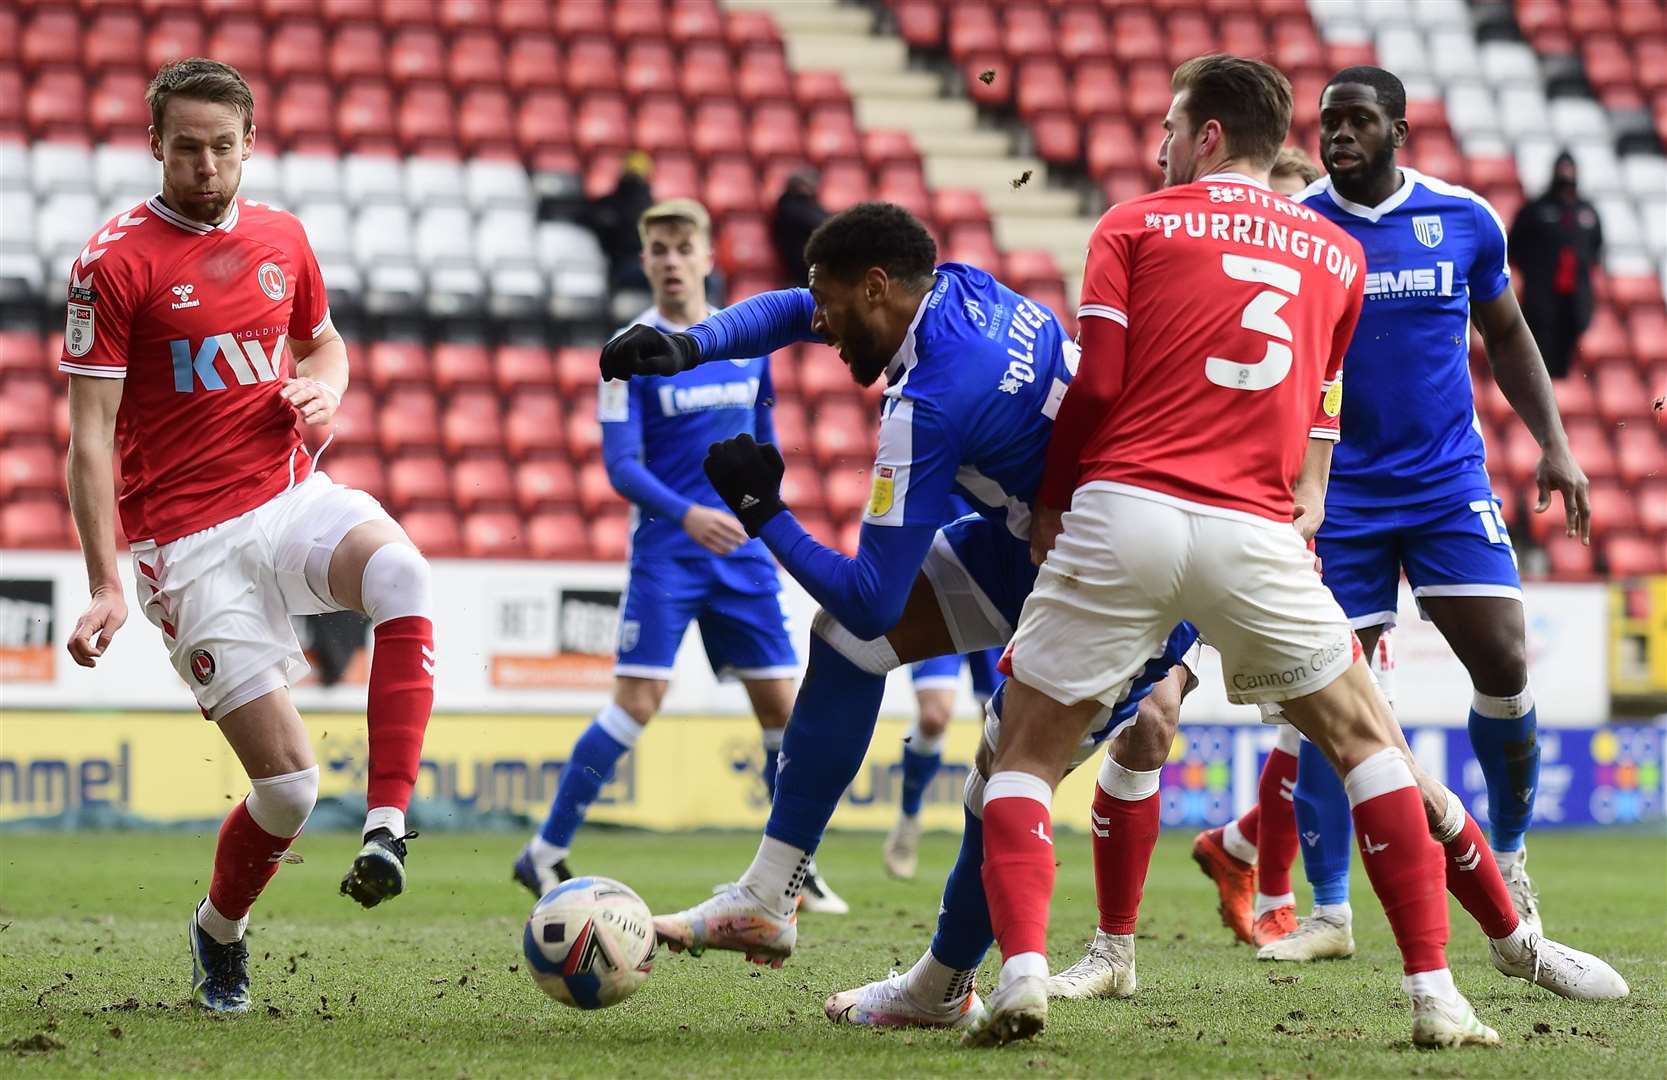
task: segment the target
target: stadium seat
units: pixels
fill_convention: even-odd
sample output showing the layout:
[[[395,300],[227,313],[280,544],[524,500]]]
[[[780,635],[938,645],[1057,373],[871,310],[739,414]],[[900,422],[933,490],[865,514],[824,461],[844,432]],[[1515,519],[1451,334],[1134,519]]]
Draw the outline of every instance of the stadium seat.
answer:
[[[581,404],[575,404],[565,424],[566,445],[571,456],[577,461],[587,461],[600,456],[601,442],[601,431],[593,398],[580,399]]]
[[[516,501],[516,489],[507,462],[500,457],[475,457],[456,463],[451,470],[451,483],[454,500],[459,509],[466,512],[509,509]]]
[[[557,90],[563,87],[563,61],[556,40],[548,35],[529,34],[512,37],[506,63],[502,72],[503,85],[518,96],[536,90]],[[568,114],[567,98],[563,95],[558,98],[563,115]],[[528,104],[524,102],[522,108],[524,114]],[[503,5],[507,7],[516,7],[521,5]]]
[[[587,518],[593,518],[604,509],[620,505],[623,501],[613,487],[603,464],[599,461],[589,461],[577,466],[575,496],[579,507]]]
[[[285,81],[301,76],[321,77],[325,75],[328,45],[322,23],[309,19],[287,19],[273,27],[269,37],[267,70],[273,79]],[[285,96],[291,90],[286,85]]]
[[[1652,425],[1642,420],[1621,425],[1616,432],[1617,453],[1614,458],[1614,472],[1628,488],[1646,482],[1667,478],[1667,447],[1664,442],[1659,424]],[[1578,457],[1589,476],[1596,475],[1583,457]]]
[[[536,559],[571,561],[589,559],[590,545],[584,519],[572,510],[561,509],[531,515],[526,521],[526,536],[527,554]]]
[[[573,467],[567,460],[535,460],[522,463],[516,467],[513,476],[513,495],[518,508],[526,514],[570,508],[575,502],[577,489]]]
[[[1639,535],[1622,535],[1608,538],[1602,545],[1604,561],[1610,574],[1619,577],[1641,577],[1658,574],[1667,571],[1667,540]]]
[[[824,475],[823,489],[828,513],[835,521],[848,520],[860,516],[869,499],[870,491],[870,482],[867,468],[850,464],[851,459],[837,467],[829,468]]]
[[[15,549],[53,549],[75,547],[75,540],[68,511],[61,499],[36,496],[31,498],[8,501],[0,510],[0,541],[5,547]]]
[[[606,513],[591,522],[588,528],[590,543],[590,557],[598,561],[619,562],[625,559],[629,550],[629,517],[623,512]]]
[[[1569,580],[1588,580],[1596,576],[1596,565],[1592,548],[1584,544],[1577,538],[1570,538],[1559,532],[1547,538],[1545,548],[1551,576]]]
[[[86,71],[104,73],[114,69],[137,69],[143,61],[141,55],[135,50],[134,43],[144,39],[143,23],[137,10],[120,11],[107,9],[97,12],[83,34],[78,32],[76,36],[81,40],[80,64]]]
[[[1634,496],[1636,504],[1638,525],[1645,534],[1657,538],[1667,538],[1667,477],[1648,480],[1636,488]]]
[[[449,472],[443,459],[429,454],[400,456],[392,461],[387,470],[388,494],[396,513],[404,513],[412,509],[449,508],[452,502],[452,487]]]
[[[378,415],[380,431],[379,440],[385,454],[393,458],[408,450],[422,450],[431,449],[439,444],[439,412],[437,404],[431,392],[408,389],[402,389],[385,398]]]
[[[341,451],[333,444],[318,465],[334,482],[365,492],[382,503],[390,502],[387,475],[381,458],[376,453],[351,450]]]
[[[432,557],[454,556],[463,553],[464,544],[457,516],[450,510],[421,509],[400,514],[401,525],[414,544],[426,555]]]
[[[428,350],[421,342],[380,340],[371,344],[366,352],[370,384],[380,393],[385,394],[400,386],[424,387],[432,384],[433,374]]]
[[[32,495],[55,496],[64,489],[64,463],[53,446],[43,443],[27,443],[0,449],[0,498],[7,501]],[[42,412],[47,407],[43,401]],[[8,401],[15,400],[8,394]]]

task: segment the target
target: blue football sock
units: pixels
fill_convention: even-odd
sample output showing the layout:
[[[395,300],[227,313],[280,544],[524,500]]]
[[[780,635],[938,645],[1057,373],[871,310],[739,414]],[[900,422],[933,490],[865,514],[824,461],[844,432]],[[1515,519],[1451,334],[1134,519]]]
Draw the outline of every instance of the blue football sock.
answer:
[[[1488,796],[1488,815],[1493,850],[1508,852],[1520,849],[1531,820],[1539,778],[1540,752],[1537,742],[1537,716],[1529,688],[1507,699],[1476,694],[1467,720],[1471,744],[1485,779]]]
[[[796,699],[781,750],[777,788],[765,831],[767,837],[813,853],[841,797],[860,769],[873,735],[885,686],[885,676],[871,674],[856,666],[816,634],[811,634],[808,667]]]
[[[962,844],[945,886],[937,928],[931,943],[931,952],[940,963],[957,970],[978,968],[994,939],[981,873],[983,854],[982,820],[963,806],[964,826]]]
[[[902,780],[901,811],[904,816],[913,817],[920,813],[924,793],[942,766],[942,752],[920,753],[909,742],[905,742],[902,755]]]
[[[1305,739],[1299,748],[1297,781],[1294,790],[1294,806],[1306,876],[1312,888],[1315,906],[1348,903],[1352,834],[1352,811],[1342,780],[1322,752]]]
[[[776,786],[780,749],[766,749],[763,770],[763,781],[766,788],[768,799],[773,802]]]
[[[558,847],[568,848],[588,809],[598,796],[601,789],[612,777],[616,763],[629,747],[605,730],[603,716],[597,716],[581,735],[561,773],[558,789],[540,835],[543,840]]]

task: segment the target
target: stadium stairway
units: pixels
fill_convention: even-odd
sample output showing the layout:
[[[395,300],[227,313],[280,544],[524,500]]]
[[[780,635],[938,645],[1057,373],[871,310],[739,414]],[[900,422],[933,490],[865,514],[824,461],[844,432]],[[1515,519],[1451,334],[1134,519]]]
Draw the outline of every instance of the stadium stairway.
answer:
[[[1072,299],[1078,294],[1085,242],[1095,219],[1083,215],[1078,192],[1049,186],[1047,165],[1037,158],[1014,152],[1014,141],[1008,130],[981,125],[977,106],[957,89],[949,90],[937,72],[910,66],[909,47],[901,38],[879,27],[871,7],[839,0],[724,0],[724,8],[767,10],[781,30],[788,63],[794,71],[837,71],[851,95],[857,125],[865,131],[906,130],[920,153],[927,185],[934,190],[976,189],[990,212],[996,244],[1006,253],[1047,253],[1064,279],[1063,296],[1037,296],[1052,305],[1068,301],[1058,314],[1074,326]]]

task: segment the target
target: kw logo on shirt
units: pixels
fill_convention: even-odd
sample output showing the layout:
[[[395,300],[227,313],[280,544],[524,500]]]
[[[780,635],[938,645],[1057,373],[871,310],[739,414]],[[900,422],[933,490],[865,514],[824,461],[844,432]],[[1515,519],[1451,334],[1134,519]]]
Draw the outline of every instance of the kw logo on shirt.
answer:
[[[199,382],[204,390],[217,392],[228,387],[215,361],[221,357],[237,383],[243,385],[276,381],[282,368],[286,334],[279,328],[263,328],[259,330],[220,334],[206,339],[194,347],[189,339],[176,339],[169,342],[176,393],[193,393]],[[269,336],[273,339],[270,352],[263,345],[261,338]]]

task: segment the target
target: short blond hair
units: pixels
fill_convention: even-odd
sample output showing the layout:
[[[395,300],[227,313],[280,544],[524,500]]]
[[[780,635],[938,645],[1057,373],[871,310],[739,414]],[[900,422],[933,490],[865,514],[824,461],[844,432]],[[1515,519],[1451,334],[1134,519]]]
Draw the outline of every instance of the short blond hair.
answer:
[[[675,198],[662,201],[651,206],[640,217],[638,223],[639,239],[645,247],[648,242],[648,232],[651,227],[659,225],[687,225],[710,242],[711,228],[709,213],[701,203],[691,198]]]
[[[1270,170],[1270,178],[1293,177],[1299,178],[1305,186],[1318,180],[1322,173],[1321,169],[1305,151],[1298,147],[1286,146],[1281,149]]]

